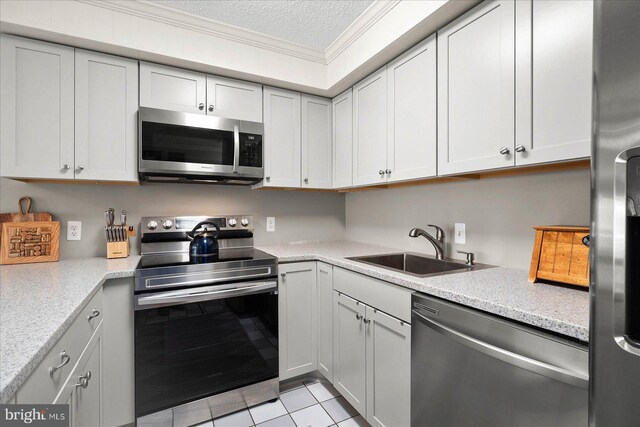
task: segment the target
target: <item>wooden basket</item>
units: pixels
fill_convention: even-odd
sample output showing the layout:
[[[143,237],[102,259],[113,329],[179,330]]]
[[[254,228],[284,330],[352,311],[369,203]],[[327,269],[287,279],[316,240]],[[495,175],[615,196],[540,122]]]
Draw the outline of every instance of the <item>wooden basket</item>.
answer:
[[[534,283],[540,279],[553,281],[568,284],[589,287],[589,247],[584,244],[583,240],[589,233],[589,227],[569,226],[535,226],[536,233],[529,275],[529,282]]]
[[[0,264],[16,264],[59,261],[60,229],[60,221],[33,221],[31,222],[8,222],[2,223],[2,230],[0,246]]]

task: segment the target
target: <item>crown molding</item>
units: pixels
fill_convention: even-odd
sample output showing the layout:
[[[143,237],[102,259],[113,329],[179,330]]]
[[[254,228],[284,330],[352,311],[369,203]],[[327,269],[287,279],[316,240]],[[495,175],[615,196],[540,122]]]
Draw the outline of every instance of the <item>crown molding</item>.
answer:
[[[116,0],[75,0],[81,2],[111,10],[185,29],[260,48],[315,62],[327,65],[326,57],[323,50],[312,48],[261,33],[195,15],[150,2],[144,1]]]
[[[357,40],[390,11],[403,0],[376,0],[328,46],[325,50],[313,48],[244,28],[224,23],[171,8],[144,0],[135,1],[125,0],[75,0],[88,4],[177,27],[264,49],[326,65],[330,62]]]
[[[327,64],[331,62],[370,29],[374,25],[403,0],[376,0],[326,48],[324,52],[325,58]]]

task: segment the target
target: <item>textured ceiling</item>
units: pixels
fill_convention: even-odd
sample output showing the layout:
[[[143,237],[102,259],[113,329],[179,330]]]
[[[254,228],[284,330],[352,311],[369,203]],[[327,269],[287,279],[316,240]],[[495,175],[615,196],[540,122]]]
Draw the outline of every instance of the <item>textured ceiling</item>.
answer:
[[[200,16],[266,34],[313,48],[325,49],[374,1],[368,0],[341,0],[337,1],[329,0],[266,0],[262,1],[252,0],[151,0],[151,2]]]

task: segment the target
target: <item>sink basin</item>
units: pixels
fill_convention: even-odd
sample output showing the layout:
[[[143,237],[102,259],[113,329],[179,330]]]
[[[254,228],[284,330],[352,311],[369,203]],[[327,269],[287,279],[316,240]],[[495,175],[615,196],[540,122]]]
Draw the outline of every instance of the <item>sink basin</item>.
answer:
[[[477,264],[470,266],[461,261],[451,260],[439,260],[416,254],[410,253],[395,253],[393,254],[387,254],[357,257],[348,258],[348,259],[409,274],[420,277],[426,277],[445,274],[462,272],[491,267],[487,265]]]

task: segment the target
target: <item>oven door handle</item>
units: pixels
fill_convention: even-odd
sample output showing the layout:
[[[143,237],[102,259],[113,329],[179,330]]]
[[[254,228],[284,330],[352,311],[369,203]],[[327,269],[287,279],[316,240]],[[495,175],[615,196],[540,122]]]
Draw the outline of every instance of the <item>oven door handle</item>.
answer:
[[[155,293],[148,295],[137,295],[135,298],[135,309],[140,310],[164,306],[185,304],[213,300],[228,298],[246,295],[270,292],[276,290],[278,285],[276,281],[262,281],[258,282],[237,283],[233,284],[212,286],[194,289],[194,288],[175,291],[170,291]]]

